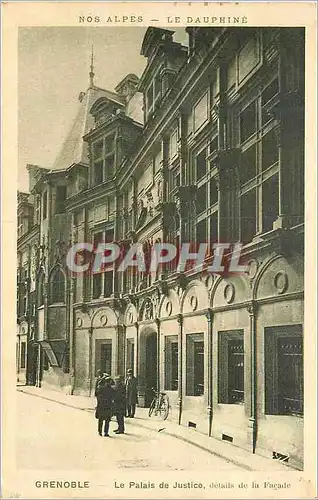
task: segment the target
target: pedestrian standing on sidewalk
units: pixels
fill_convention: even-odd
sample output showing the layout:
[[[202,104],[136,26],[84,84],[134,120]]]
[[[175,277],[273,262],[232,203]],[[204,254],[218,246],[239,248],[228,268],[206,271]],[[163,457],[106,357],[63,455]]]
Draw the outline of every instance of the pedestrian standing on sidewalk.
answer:
[[[127,415],[125,415],[129,418],[134,418],[135,415],[136,405],[138,403],[137,392],[137,381],[136,377],[133,376],[133,372],[131,368],[127,372],[127,376],[125,384],[126,388],[126,401]]]
[[[114,389],[115,393],[114,400],[114,412],[116,416],[118,427],[114,432],[117,434],[121,434],[125,433],[124,420],[126,408],[126,389],[123,380],[123,376],[117,376],[115,379],[115,385]]]
[[[103,384],[105,378],[105,374],[99,369],[96,374],[97,375],[97,379],[95,385],[95,397],[97,397],[98,389],[101,384]]]
[[[102,437],[103,429],[103,421],[104,423],[104,436],[109,438],[109,425],[112,415],[112,407],[114,400],[114,390],[111,386],[111,377],[106,377],[100,385],[97,392],[97,405],[96,409],[95,416],[98,420],[98,434]]]

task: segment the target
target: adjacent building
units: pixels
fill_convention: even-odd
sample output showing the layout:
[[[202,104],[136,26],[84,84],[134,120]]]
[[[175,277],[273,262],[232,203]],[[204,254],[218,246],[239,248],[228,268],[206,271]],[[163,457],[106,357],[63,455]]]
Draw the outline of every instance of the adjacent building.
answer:
[[[18,379],[75,394],[92,395],[98,368],[115,375],[132,367],[138,379],[139,405],[149,406],[153,386],[168,393],[171,407],[169,417],[186,426],[261,454],[301,467],[303,462],[303,392],[304,210],[304,29],[299,28],[187,28],[189,46],[174,42],[174,31],[148,27],[140,51],[147,61],[143,75],[128,74],[112,92],[95,86],[93,64],[88,89],[79,95],[79,111],[52,170],[29,164],[30,194],[18,193],[18,312],[17,363]],[[105,273],[72,275],[66,267],[66,254],[71,245],[82,242],[98,243],[115,241],[126,252],[133,243],[140,243],[146,256],[155,242],[209,242],[243,242],[242,259],[249,265],[246,275],[214,275],[194,266],[179,274],[174,263],[155,273],[139,273],[130,269],[118,274],[116,264],[107,267]]]

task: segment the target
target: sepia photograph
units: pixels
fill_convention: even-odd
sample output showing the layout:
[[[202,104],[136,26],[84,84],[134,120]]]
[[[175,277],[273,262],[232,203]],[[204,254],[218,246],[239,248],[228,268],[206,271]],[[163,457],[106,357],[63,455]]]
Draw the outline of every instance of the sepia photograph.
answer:
[[[32,482],[36,497],[92,497],[90,473],[107,473],[117,498],[157,498],[162,494],[188,498],[217,497],[254,496],[275,497],[292,498],[291,478],[305,470],[306,395],[304,313],[307,297],[305,288],[306,202],[306,29],[304,25],[249,25],[241,15],[226,18],[194,15],[184,23],[154,19],[146,25],[137,9],[128,27],[122,19],[119,27],[113,15],[101,17],[99,26],[78,15],[77,25],[20,25],[17,30],[17,102],[16,277],[15,387],[12,394],[15,409],[13,454],[17,470],[24,478],[31,471],[42,471]],[[253,472],[266,472],[262,481],[253,480]],[[156,479],[147,472],[162,472]],[[174,471],[185,474],[168,477]]]

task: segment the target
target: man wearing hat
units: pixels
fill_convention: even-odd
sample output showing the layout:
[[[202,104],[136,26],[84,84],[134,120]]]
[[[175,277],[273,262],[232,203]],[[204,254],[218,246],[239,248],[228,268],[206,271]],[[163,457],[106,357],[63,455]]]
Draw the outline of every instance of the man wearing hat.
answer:
[[[133,372],[132,369],[128,369],[127,374],[126,383],[125,381],[126,391],[126,401],[127,417],[130,418],[134,418],[135,414],[136,404],[138,403],[137,392],[137,381],[136,377],[133,376]]]
[[[114,412],[116,416],[118,427],[114,432],[117,434],[123,434],[125,431],[124,424],[124,420],[126,408],[126,391],[122,375],[115,377],[115,383],[114,392],[115,390],[114,399]]]
[[[100,436],[102,436],[103,430],[103,422],[104,424],[104,436],[109,438],[109,425],[111,420],[112,414],[112,406],[115,396],[114,390],[111,386],[111,377],[107,377],[102,379],[99,386],[97,393],[97,405],[96,409],[95,416],[98,420],[98,432]]]
[[[96,374],[97,375],[97,379],[95,385],[95,397],[97,397],[98,391],[100,386],[103,385],[105,377],[105,374],[99,369]]]

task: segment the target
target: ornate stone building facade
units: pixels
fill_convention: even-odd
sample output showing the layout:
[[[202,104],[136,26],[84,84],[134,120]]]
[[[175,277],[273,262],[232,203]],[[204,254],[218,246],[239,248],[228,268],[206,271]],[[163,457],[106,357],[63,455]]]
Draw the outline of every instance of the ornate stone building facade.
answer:
[[[33,223],[26,226],[18,241],[19,270],[28,268],[27,275],[19,273],[18,378],[28,362],[28,382],[56,387],[73,394],[92,395],[96,372],[99,368],[114,375],[132,367],[138,378],[139,405],[149,406],[152,386],[167,392],[171,406],[169,417],[181,424],[256,452],[301,466],[303,458],[303,382],[304,148],[304,29],[291,28],[188,28],[189,47],[183,46],[173,40],[173,31],[155,28],[147,29],[140,52],[148,61],[141,78],[129,73],[112,92],[95,87],[92,66],[88,91],[80,94],[79,112],[52,170],[29,165],[31,195],[19,194],[19,214],[32,213]],[[155,242],[243,242],[242,258],[249,264],[247,275],[217,276],[191,266],[185,273],[177,273],[174,264],[157,273],[117,272],[116,263],[101,274],[70,275],[64,260],[69,247],[77,242],[117,242],[126,251],[134,241],[142,244],[146,256]]]

